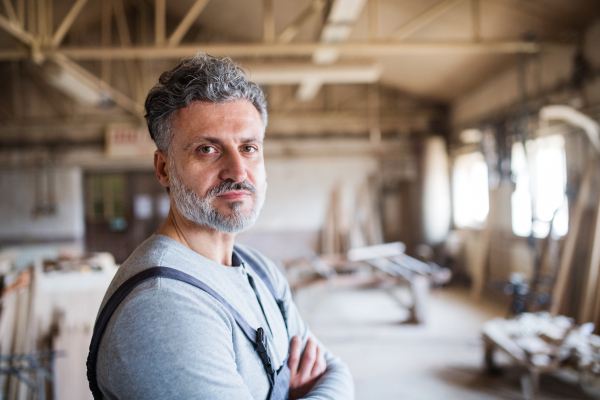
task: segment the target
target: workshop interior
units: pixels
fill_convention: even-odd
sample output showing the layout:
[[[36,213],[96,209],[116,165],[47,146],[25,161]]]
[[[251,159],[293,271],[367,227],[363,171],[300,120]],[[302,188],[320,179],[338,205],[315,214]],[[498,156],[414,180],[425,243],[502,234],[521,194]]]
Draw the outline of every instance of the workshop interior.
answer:
[[[350,368],[357,400],[407,400],[600,399],[600,3],[596,0],[97,0],[2,0],[0,7],[0,399],[92,400],[84,367],[99,306],[112,279],[136,247],[158,230],[170,211],[170,196],[157,179],[153,162],[156,148],[144,119],[144,100],[163,72],[198,53],[233,59],[266,94],[268,119],[263,145],[268,185],[264,206],[255,225],[235,238],[272,259],[287,279],[300,314],[320,341]]]

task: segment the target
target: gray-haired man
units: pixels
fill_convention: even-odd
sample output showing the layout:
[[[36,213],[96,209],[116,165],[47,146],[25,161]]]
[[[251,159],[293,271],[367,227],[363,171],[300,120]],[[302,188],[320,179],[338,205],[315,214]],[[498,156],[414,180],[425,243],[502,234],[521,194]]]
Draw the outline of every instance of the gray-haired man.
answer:
[[[180,399],[285,399],[289,387],[289,398],[348,399],[353,397],[353,383],[347,367],[317,342],[300,316],[293,302],[288,283],[272,262],[252,249],[234,244],[235,234],[249,228],[258,216],[267,188],[263,156],[263,140],[267,117],[264,95],[258,86],[248,81],[242,70],[228,58],[222,59],[200,54],[162,75],[146,100],[148,128],[157,146],[154,163],[158,181],[170,191],[171,212],[161,229],[141,245],[121,267],[108,290],[96,326],[88,363],[88,374],[95,397],[109,399],[175,398]]]

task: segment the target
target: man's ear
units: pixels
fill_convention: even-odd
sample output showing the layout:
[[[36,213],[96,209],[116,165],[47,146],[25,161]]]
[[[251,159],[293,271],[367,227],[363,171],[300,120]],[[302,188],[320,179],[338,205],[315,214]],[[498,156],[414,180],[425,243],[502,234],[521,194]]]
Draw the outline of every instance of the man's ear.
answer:
[[[164,151],[156,150],[154,154],[154,163],[155,171],[157,178],[162,185],[167,188],[171,187],[170,186],[169,173],[169,163],[168,156]]]

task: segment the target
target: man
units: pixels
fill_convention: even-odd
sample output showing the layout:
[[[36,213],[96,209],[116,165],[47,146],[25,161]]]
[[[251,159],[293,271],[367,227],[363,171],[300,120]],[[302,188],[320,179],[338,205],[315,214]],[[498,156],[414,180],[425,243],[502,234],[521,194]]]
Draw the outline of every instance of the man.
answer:
[[[263,156],[263,139],[268,117],[263,93],[257,85],[248,81],[243,71],[231,60],[199,54],[162,75],[146,100],[146,117],[150,133],[157,146],[154,162],[157,179],[170,192],[171,210],[161,229],[141,245],[120,268],[106,294],[96,325],[87,372],[104,399],[264,399],[275,396],[275,387],[283,381],[291,399],[348,399],[353,397],[353,383],[347,367],[323,347],[312,335],[293,302],[288,283],[272,262],[251,248],[234,244],[235,234],[249,228],[258,217],[267,187]],[[160,276],[145,280],[136,278],[151,270],[166,270],[152,267],[167,267],[178,276],[186,276],[189,282]],[[141,282],[122,292],[135,279]],[[268,345],[259,347],[261,334]]]

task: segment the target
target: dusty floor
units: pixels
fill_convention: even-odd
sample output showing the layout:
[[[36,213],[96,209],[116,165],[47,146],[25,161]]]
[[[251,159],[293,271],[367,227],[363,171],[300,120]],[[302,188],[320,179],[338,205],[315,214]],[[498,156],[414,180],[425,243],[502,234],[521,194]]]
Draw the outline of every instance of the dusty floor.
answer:
[[[488,376],[483,371],[483,355],[479,332],[483,323],[492,318],[506,315],[506,306],[485,300],[475,303],[471,301],[466,289],[448,288],[432,292],[429,301],[428,322],[423,325],[404,325],[398,322],[406,319],[407,315],[396,298],[407,294],[401,290],[395,292],[396,299],[384,289],[330,289],[323,287],[302,289],[296,296],[296,303],[315,334],[332,351],[348,364],[355,380],[357,400],[371,400],[400,399],[413,400],[450,399],[471,400],[522,399],[518,370],[506,368],[501,376]],[[559,376],[543,376],[541,382],[542,400],[567,399],[591,399],[595,398],[583,391],[572,376],[567,374]]]

